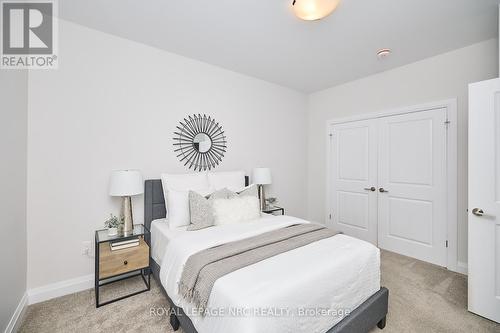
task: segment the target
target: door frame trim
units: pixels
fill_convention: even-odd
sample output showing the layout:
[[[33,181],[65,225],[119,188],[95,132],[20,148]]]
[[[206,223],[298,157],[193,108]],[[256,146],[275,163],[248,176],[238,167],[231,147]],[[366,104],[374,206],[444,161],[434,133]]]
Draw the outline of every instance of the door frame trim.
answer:
[[[331,179],[330,175],[331,167],[331,139],[330,126],[338,124],[366,120],[432,110],[446,108],[448,124],[448,128],[446,138],[446,158],[447,180],[446,184],[447,190],[447,205],[446,209],[447,223],[447,238],[448,242],[446,266],[447,269],[456,272],[463,273],[462,269],[459,269],[458,260],[458,195],[457,191],[458,175],[458,166],[457,147],[458,143],[457,130],[457,98],[452,98],[444,100],[423,104],[398,108],[384,111],[379,111],[347,117],[337,118],[330,119],[326,121],[326,185],[325,220],[329,226],[331,223]]]

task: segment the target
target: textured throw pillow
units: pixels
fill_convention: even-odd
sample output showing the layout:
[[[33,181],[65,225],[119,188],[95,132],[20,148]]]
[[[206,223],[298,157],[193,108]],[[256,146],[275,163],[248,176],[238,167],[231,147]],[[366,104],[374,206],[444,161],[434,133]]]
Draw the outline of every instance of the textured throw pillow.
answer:
[[[215,224],[215,217],[213,207],[214,200],[219,199],[229,199],[241,197],[253,197],[258,198],[258,193],[256,185],[252,185],[245,188],[241,191],[237,193],[225,188],[219,190],[207,196],[201,195],[200,193],[193,191],[189,191],[189,196],[190,224],[187,229],[189,231],[193,231],[198,230],[212,226]]]
[[[166,202],[168,209],[169,228],[175,228],[188,225],[190,224],[189,197],[189,191],[179,191],[171,189],[167,189],[167,193]],[[206,195],[213,191],[210,189],[205,189],[196,191],[202,195]]]
[[[260,208],[260,204],[258,198],[254,196],[241,196],[228,199],[215,199],[212,204],[214,217],[214,225],[225,225],[229,224],[240,223],[257,219],[261,217]]]
[[[207,196],[204,196],[194,191],[189,191],[189,200],[190,220],[191,224],[187,228],[188,231],[193,231],[203,229],[214,225],[214,218],[212,204],[215,199],[226,199],[236,195],[231,191],[227,189],[222,189]]]

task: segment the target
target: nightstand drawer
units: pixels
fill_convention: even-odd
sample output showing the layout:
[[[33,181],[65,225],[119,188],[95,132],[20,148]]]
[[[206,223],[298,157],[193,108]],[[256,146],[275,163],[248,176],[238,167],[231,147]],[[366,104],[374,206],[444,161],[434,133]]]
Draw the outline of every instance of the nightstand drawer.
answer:
[[[101,243],[99,245],[100,256],[99,261],[99,279],[102,279],[116,275],[148,267],[149,265],[149,247],[141,236],[139,246],[120,250],[111,251],[109,242]]]

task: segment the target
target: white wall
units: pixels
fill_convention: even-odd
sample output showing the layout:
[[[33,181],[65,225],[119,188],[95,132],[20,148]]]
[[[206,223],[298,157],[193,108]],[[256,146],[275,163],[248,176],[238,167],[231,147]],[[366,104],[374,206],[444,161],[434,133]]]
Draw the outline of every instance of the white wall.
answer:
[[[307,95],[285,88],[70,23],[61,20],[59,70],[30,72],[29,84],[28,213],[28,287],[33,288],[60,281],[93,273],[93,259],[80,254],[82,241],[93,239],[93,230],[103,227],[103,222],[110,213],[118,213],[120,200],[109,198],[107,191],[109,172],[115,169],[132,168],[141,169],[145,178],[159,178],[160,172],[188,172],[173,153],[173,130],[182,117],[195,113],[205,113],[216,118],[224,127],[228,140],[228,150],[218,170],[245,169],[249,174],[254,166],[269,166],[272,170],[274,183],[270,188],[290,214],[306,217],[306,119]],[[135,222],[143,222],[143,197],[139,196],[133,200]]]
[[[0,153],[1,157],[0,168],[0,223],[1,227],[0,238],[0,264],[2,276],[0,287],[0,332],[4,331],[26,291],[26,172],[27,150],[27,83],[28,77],[27,72],[16,70],[2,70],[0,74]]]
[[[452,98],[458,98],[458,246],[458,262],[467,262],[467,125],[468,83],[494,78],[498,76],[498,53],[497,40],[489,40],[468,47],[437,56],[312,94],[309,99],[308,132],[308,212],[309,218],[316,221],[325,222],[326,161],[325,154],[326,121],[330,119],[393,109]]]

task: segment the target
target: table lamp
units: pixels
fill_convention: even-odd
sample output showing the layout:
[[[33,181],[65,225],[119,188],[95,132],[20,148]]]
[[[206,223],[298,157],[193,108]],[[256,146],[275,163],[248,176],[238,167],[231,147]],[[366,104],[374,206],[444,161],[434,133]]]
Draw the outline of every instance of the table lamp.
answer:
[[[259,194],[261,210],[265,209],[266,205],[265,200],[265,196],[264,185],[267,185],[272,183],[271,171],[269,168],[254,168],[253,170],[252,179],[253,183],[258,185],[259,187]]]
[[[132,209],[131,196],[142,194],[144,191],[143,179],[139,170],[118,170],[116,171],[112,171],[110,179],[109,191],[109,195],[122,197],[122,203],[120,217],[124,224],[123,228],[123,232],[125,236],[133,233],[133,222]]]

